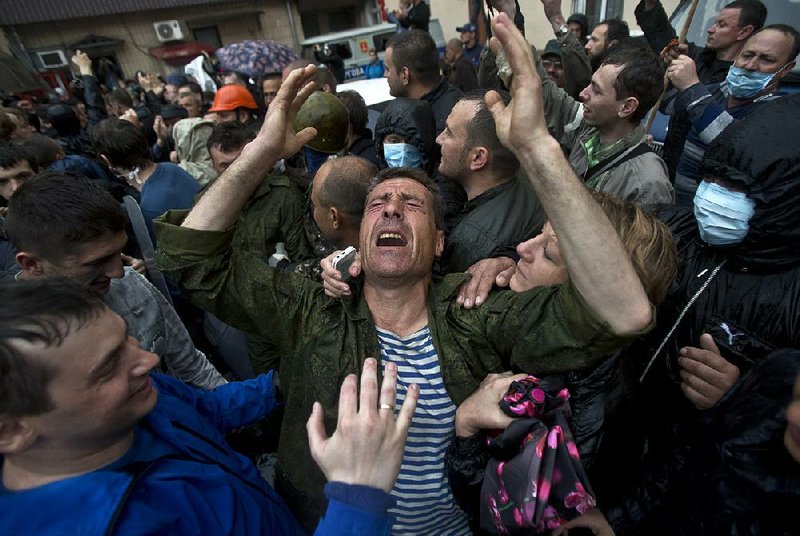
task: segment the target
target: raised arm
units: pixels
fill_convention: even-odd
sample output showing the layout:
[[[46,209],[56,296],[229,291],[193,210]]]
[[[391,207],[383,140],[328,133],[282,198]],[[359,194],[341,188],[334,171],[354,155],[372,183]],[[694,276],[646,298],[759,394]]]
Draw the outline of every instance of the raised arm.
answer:
[[[591,81],[592,71],[589,59],[582,45],[571,31],[567,31],[565,35],[559,35],[559,31],[565,23],[561,7],[561,0],[542,0],[545,15],[549,21],[563,51],[562,59],[564,71],[564,89],[566,93],[576,99],[579,94]]]
[[[541,80],[534,67],[533,56],[530,46],[504,13],[493,19],[494,33],[504,48],[514,72],[511,103],[506,106],[497,92],[488,92],[486,101],[495,119],[499,138],[519,159],[537,194],[559,239],[572,282],[592,311],[618,334],[627,334],[644,329],[652,320],[650,303],[619,237],[600,207],[594,202],[589,191],[578,178],[565,158],[558,143],[548,132],[543,111]]]
[[[637,22],[644,34],[645,38],[653,51],[658,54],[668,45],[671,40],[676,38],[677,34],[669,22],[668,16],[661,2],[657,0],[642,0],[635,9],[634,14]]]
[[[270,106],[261,130],[253,141],[246,145],[240,156],[214,183],[198,202],[183,222],[182,227],[208,231],[223,231],[233,226],[242,210],[268,171],[282,158],[291,156],[316,135],[316,129],[309,127],[295,134],[291,121],[304,102],[315,89],[313,78],[316,72],[315,65],[293,71],[281,87],[277,96]]]

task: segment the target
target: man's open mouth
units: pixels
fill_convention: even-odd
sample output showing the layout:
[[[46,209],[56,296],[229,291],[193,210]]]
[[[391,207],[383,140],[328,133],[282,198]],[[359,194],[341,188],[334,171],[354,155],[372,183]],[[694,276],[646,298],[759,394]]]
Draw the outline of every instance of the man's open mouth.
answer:
[[[386,246],[387,247],[395,247],[399,246],[401,247],[407,245],[407,241],[401,234],[392,232],[384,232],[379,234],[376,245],[380,247]]]

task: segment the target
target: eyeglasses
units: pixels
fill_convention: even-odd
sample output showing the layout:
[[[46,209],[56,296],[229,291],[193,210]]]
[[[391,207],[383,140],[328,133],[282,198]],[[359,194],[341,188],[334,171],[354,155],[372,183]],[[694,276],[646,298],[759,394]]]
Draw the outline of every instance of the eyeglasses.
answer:
[[[545,69],[550,68],[554,68],[559,69],[563,68],[563,63],[559,60],[544,60],[543,58],[542,63]]]

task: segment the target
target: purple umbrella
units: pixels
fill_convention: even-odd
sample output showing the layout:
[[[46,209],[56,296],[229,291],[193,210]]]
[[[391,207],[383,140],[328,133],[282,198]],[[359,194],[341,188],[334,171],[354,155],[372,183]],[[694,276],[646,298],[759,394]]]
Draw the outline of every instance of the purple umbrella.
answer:
[[[237,71],[248,75],[254,79],[262,75],[281,72],[287,65],[298,58],[293,49],[281,43],[269,40],[263,41],[257,41],[248,40],[227,45],[218,49],[216,53],[221,69],[231,71]]]

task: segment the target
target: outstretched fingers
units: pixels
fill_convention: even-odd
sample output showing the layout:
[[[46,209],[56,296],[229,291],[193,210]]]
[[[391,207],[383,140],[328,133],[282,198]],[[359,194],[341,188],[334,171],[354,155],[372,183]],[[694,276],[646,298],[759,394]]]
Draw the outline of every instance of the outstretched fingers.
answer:
[[[379,411],[379,415],[384,418],[394,415],[394,411],[396,398],[397,366],[395,363],[386,361],[384,366],[383,375],[383,379],[381,387],[379,402],[380,402]]]
[[[419,397],[420,392],[418,384],[411,384],[407,390],[403,404],[396,420],[396,431],[404,440],[407,435],[416,407]]]
[[[325,446],[329,439],[325,430],[323,419],[323,410],[320,402],[314,402],[311,414],[306,424],[307,431],[309,439],[309,446],[312,456],[318,464],[324,452]]]

